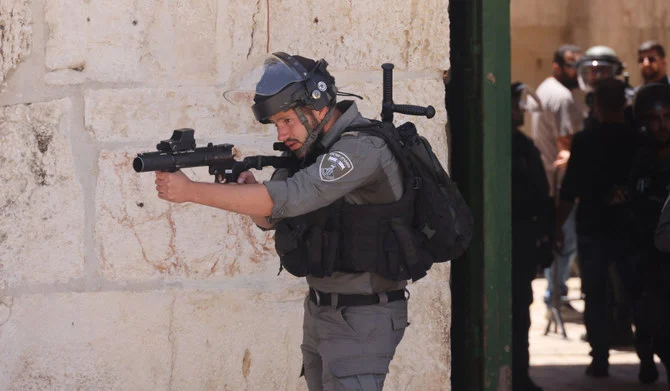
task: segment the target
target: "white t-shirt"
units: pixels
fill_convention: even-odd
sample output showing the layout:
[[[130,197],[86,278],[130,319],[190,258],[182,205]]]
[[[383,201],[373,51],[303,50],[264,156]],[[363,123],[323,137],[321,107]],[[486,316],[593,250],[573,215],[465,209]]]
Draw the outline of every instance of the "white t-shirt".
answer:
[[[572,135],[581,130],[583,126],[583,121],[587,114],[587,108],[582,99],[566,87],[553,77],[549,77],[538,87],[536,93],[542,104],[542,110],[538,109],[535,102],[530,99],[528,109],[531,114],[531,135],[537,147],[540,151],[547,176],[553,192],[554,172],[553,163],[557,159],[558,151],[556,140],[559,137]]]

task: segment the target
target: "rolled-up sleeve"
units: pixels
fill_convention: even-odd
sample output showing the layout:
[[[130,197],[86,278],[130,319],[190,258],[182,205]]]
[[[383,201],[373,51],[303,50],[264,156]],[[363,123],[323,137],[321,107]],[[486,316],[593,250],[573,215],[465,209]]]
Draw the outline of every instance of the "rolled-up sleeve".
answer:
[[[670,252],[670,208],[669,203],[670,197],[666,201],[661,213],[657,227],[655,233],[655,245],[658,250],[665,252]]]
[[[374,180],[375,176],[382,174],[380,159],[383,150],[386,146],[382,139],[359,135],[360,134],[344,134],[341,139],[333,145],[329,153],[318,156],[315,163],[299,171],[291,177],[283,180],[273,180],[264,182],[274,204],[271,215],[271,219],[278,219],[297,216],[308,213],[328,205],[354,190]]]

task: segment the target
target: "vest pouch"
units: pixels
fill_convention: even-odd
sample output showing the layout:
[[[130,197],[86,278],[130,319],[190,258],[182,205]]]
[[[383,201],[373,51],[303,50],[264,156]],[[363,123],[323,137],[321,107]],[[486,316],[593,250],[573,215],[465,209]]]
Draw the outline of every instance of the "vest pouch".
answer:
[[[338,254],[338,246],[339,236],[338,232],[330,231],[318,226],[312,226],[305,238],[305,245],[307,258],[303,261],[308,262],[309,274],[316,277],[323,277],[330,276],[336,267],[336,262]]]
[[[309,272],[306,261],[308,259],[305,245],[303,239],[305,235],[306,225],[302,224],[298,224],[293,227],[285,222],[280,222],[277,226],[275,237],[275,248],[280,258],[281,266],[293,275],[299,277],[305,277]]]
[[[340,238],[339,228],[331,227],[327,225],[322,233],[321,265],[325,276],[329,276],[338,269],[340,252],[339,250]]]
[[[289,273],[299,277],[310,275],[317,277],[330,276],[333,271],[338,271],[340,251],[339,252],[340,232],[339,210],[343,202],[342,198],[328,206],[304,215],[281,220],[277,225],[275,237],[275,246],[282,265]]]
[[[398,244],[400,257],[402,261],[398,263],[406,268],[406,273],[414,282],[425,276],[432,265],[432,260],[425,249],[420,244],[421,239],[417,236],[415,231],[409,226],[398,220],[392,220],[390,223],[391,230],[396,238]]]
[[[383,247],[384,257],[387,261],[382,264],[377,264],[378,274],[379,274],[388,279],[395,280],[405,280],[410,278],[406,267],[405,266],[405,262],[400,245],[396,236],[390,229],[386,234],[383,243]]]

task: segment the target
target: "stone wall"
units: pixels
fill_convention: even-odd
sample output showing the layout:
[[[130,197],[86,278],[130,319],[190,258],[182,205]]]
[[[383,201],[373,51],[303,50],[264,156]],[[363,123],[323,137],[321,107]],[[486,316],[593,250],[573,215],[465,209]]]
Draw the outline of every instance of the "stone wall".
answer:
[[[535,88],[547,77],[551,75],[551,65],[554,51],[563,43],[574,43],[579,45],[585,50],[594,45],[606,45],[614,49],[629,71],[631,84],[635,86],[641,83],[637,61],[637,48],[642,42],[652,39],[658,40],[670,52],[670,2],[665,0],[558,0],[550,2],[538,0],[511,0],[512,50],[512,80],[520,80]]]
[[[209,0],[0,0],[0,178],[3,184],[0,201],[0,390],[59,389],[133,390],[305,390],[304,382],[299,378],[302,305],[306,284],[284,272],[279,276],[272,234],[257,230],[246,217],[192,204],[171,205],[156,198],[152,174],[135,174],[130,165],[136,152],[152,150],[158,140],[168,138],[174,128],[193,127],[199,143],[235,143],[238,156],[271,152],[275,129],[254,123],[249,109],[232,106],[221,97],[230,76],[250,55],[280,50],[312,57],[325,57],[340,86],[365,98],[359,105],[365,115],[378,118],[381,105],[381,62],[395,63],[395,102],[434,105],[438,113],[433,120],[413,118],[445,162],[447,148],[442,71],[449,68],[447,0],[407,0],[380,4],[359,0],[279,0],[273,1]],[[427,278],[411,285],[410,326],[392,364],[388,390],[450,389],[450,302],[448,265],[437,265]],[[205,169],[188,169],[188,176],[211,182]]]

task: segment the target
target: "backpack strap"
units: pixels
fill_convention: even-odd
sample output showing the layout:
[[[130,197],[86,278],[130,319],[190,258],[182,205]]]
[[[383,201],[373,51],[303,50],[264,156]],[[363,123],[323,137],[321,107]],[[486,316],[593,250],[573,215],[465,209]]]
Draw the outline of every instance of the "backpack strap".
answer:
[[[398,162],[406,178],[412,178],[414,188],[416,189],[420,184],[420,178],[416,178],[412,169],[406,152],[404,151],[402,141],[399,133],[393,124],[377,121],[373,121],[368,124],[357,125],[346,128],[343,133],[356,131],[362,133],[371,135],[380,138],[385,141],[387,146],[391,151]]]

